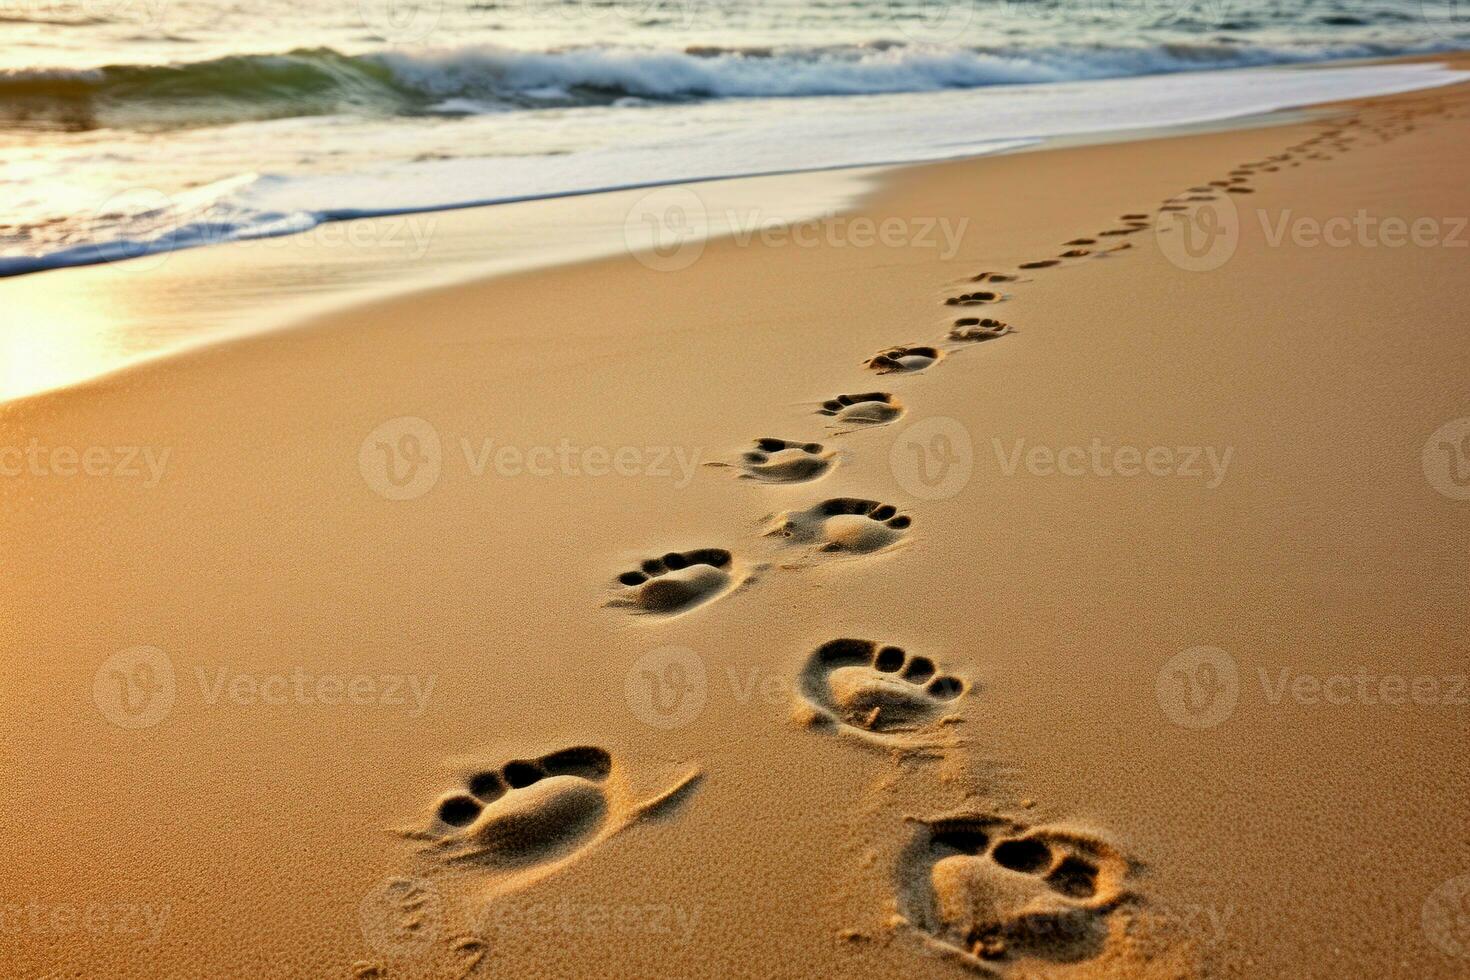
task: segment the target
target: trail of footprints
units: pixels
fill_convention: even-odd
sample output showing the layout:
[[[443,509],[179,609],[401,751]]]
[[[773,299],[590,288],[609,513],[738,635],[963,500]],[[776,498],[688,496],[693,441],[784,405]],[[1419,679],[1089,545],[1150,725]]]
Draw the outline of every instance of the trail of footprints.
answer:
[[[912,822],[893,873],[899,923],[944,954],[989,973],[1026,962],[1061,964],[1084,962],[1102,953],[1116,928],[1111,916],[1137,898],[1131,883],[1134,865],[1122,851],[1098,835],[1062,825],[1033,824],[994,812],[965,812]],[[582,855],[626,826],[672,807],[699,782],[696,771],[638,803],[623,785],[619,763],[601,747],[576,746],[471,772],[435,803],[426,825],[405,832],[445,862],[478,868],[491,895],[525,886]],[[955,744],[945,733],[960,722],[976,687],[931,656],[873,640],[844,638],[828,641],[809,654],[798,672],[799,719],[814,731],[832,733],[883,751],[920,754]],[[725,548],[703,547],[644,558],[616,576],[609,605],[660,618],[683,615],[737,591],[753,577],[743,562]],[[1156,214],[1183,214],[1228,195],[1253,194],[1255,179],[1412,133],[1419,117],[1444,112],[1414,104],[1329,125],[1317,135],[1160,202]],[[906,541],[915,522],[897,506],[874,499],[833,497],[774,516],[764,533],[787,547],[804,549],[818,558],[883,553]],[[1106,256],[1132,247],[1121,239],[1152,227],[1153,215],[1136,211],[1121,215],[1118,226],[1067,241],[1057,255],[1020,263],[1017,272],[980,271],[967,281],[989,287],[948,297],[945,306],[968,307],[1008,302],[1012,297],[995,286],[1030,282],[1024,273]],[[822,441],[761,437],[730,463],[742,478],[771,485],[818,482],[835,468],[839,455]],[[1014,334],[1010,324],[992,317],[965,316],[952,320],[946,338],[954,347],[906,343],[881,350],[865,363],[879,375],[920,373],[940,364],[950,352]],[[907,410],[892,391],[835,394],[815,408],[835,435],[892,424]]]

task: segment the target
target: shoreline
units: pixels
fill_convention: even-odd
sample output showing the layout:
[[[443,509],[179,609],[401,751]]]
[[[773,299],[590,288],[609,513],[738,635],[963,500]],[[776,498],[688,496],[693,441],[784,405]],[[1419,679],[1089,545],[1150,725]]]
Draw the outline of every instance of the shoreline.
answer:
[[[370,217],[327,221],[303,232],[146,255],[130,260],[53,268],[0,279],[0,296],[24,313],[38,307],[45,314],[52,277],[66,275],[78,294],[104,296],[123,290],[122,306],[141,310],[131,317],[95,312],[79,301],[65,312],[99,340],[90,342],[97,367],[45,369],[44,362],[74,359],[67,347],[87,348],[86,335],[52,350],[30,347],[39,342],[19,327],[0,339],[14,373],[50,379],[40,387],[0,376],[0,404],[77,385],[165,357],[290,328],[331,313],[422,290],[467,285],[483,278],[608,258],[645,248],[649,242],[632,240],[632,213],[663,196],[683,215],[679,189],[690,189],[703,226],[696,237],[708,242],[741,231],[728,227],[731,214],[787,227],[853,213],[892,176],[907,170],[994,156],[1287,125],[1334,106],[1330,102],[1183,124],[1042,137],[985,153],[911,162],[869,163],[640,185],[499,203],[407,210]],[[1402,64],[1454,64],[1454,56],[1416,55],[1389,59],[1363,59],[1284,67],[1300,71]],[[172,295],[191,295],[186,326]],[[222,289],[217,271],[223,264],[233,269]],[[524,234],[508,234],[507,226],[527,225]],[[1431,91],[1455,81],[1447,81],[1410,91]],[[571,228],[571,238],[547,249]],[[242,309],[248,309],[251,323],[240,323]],[[543,249],[528,259],[523,249]]]
[[[856,248],[712,239],[689,265],[657,269],[628,254],[399,295],[0,406],[5,430],[49,447],[169,450],[156,481],[26,473],[0,480],[0,503],[22,547],[5,589],[15,654],[0,659],[0,682],[20,693],[0,730],[21,765],[7,769],[0,851],[17,891],[50,908],[123,902],[171,911],[159,938],[125,936],[101,948],[26,934],[12,945],[21,972],[372,975],[587,974],[590,939],[628,976],[970,976],[991,966],[1030,976],[1458,975],[1453,929],[1435,931],[1436,896],[1468,869],[1463,706],[1315,702],[1278,678],[1443,677],[1463,671],[1470,564],[1463,500],[1424,463],[1437,431],[1465,414],[1464,253],[1454,244],[1307,246],[1257,215],[1326,223],[1361,209],[1413,223],[1470,213],[1463,178],[1470,85],[1366,101],[1280,126],[967,159],[893,171],[848,214],[874,223],[967,220],[952,256],[904,239]],[[465,842],[434,821],[482,773],[572,748],[602,782],[607,821],[588,840],[521,868],[444,859]],[[1016,926],[1014,948],[964,947],[924,896],[944,883],[957,920],[997,891],[1026,898],[1035,882],[989,877],[930,843],[956,812],[963,832],[1025,837],[1094,862],[1096,892],[1065,907],[1090,941],[1058,950]],[[881,657],[879,643],[904,649],[904,671],[937,699],[844,703],[819,654]],[[1207,203],[1241,218],[1229,253],[1175,247],[1190,226],[1166,220]],[[173,679],[166,707],[109,700],[108,680],[141,663]],[[1169,686],[1204,665],[1237,680],[1232,697]],[[341,681],[337,697],[266,698],[297,675]],[[613,928],[632,909],[668,909],[678,929]],[[888,395],[864,424],[840,394]],[[987,317],[1013,328],[988,340],[954,338]],[[906,704],[913,730],[884,731],[877,721]],[[360,677],[374,681],[363,704],[341,694]],[[691,592],[644,590],[650,576],[684,583]],[[576,926],[544,920],[568,903]]]

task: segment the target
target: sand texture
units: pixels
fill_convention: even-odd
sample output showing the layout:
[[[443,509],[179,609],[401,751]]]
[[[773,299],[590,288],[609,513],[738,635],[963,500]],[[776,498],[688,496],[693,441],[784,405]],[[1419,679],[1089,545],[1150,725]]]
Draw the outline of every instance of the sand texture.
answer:
[[[1469,973],[1470,775],[1466,696],[1470,559],[1470,416],[1470,264],[1467,93],[1460,87],[1329,109],[1289,124],[956,162],[896,171],[853,215],[902,230],[890,242],[715,240],[690,262],[627,256],[413,293],[0,406],[0,446],[136,448],[140,477],[24,472],[4,479],[3,827],[4,976],[966,977],[1453,977]],[[1276,230],[1360,213],[1432,223],[1436,242],[1310,244]],[[919,240],[940,219],[966,223],[954,255]]]

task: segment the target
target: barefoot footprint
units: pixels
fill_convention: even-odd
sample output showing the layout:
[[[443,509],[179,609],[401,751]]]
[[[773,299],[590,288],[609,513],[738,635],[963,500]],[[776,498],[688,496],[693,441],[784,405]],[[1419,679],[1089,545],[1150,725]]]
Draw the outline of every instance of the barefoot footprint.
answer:
[[[1075,963],[1095,958],[1116,938],[1110,915],[1132,897],[1127,886],[1131,863],[1115,847],[1095,835],[1060,827],[1034,827],[994,814],[964,814],[917,822],[916,832],[899,862],[898,887],[900,915],[937,947],[974,966],[994,968],[1042,962]]]
[[[743,454],[741,465],[744,477],[770,483],[789,483],[810,481],[822,476],[835,464],[836,454],[816,442],[800,443],[769,437],[755,440],[755,448]]]
[[[989,304],[999,302],[1004,298],[1002,294],[994,291],[978,291],[950,297],[945,300],[945,305],[953,305],[968,306]]]
[[[955,321],[949,332],[949,338],[956,341],[977,342],[1001,337],[1012,331],[1009,325],[1004,322],[991,318],[960,318]]]
[[[786,537],[794,542],[818,544],[821,552],[871,553],[896,544],[905,534],[912,520],[892,505],[870,500],[851,498],[831,498],[803,511],[788,512],[778,516],[768,535]]]
[[[919,372],[931,366],[943,357],[943,353],[936,348],[928,346],[896,346],[882,351],[866,362],[866,366],[882,374],[900,372]]]
[[[829,728],[881,745],[917,745],[932,741],[925,734],[945,712],[948,705],[969,689],[958,677],[940,673],[934,661],[928,657],[907,654],[902,648],[859,639],[837,639],[824,644],[810,655],[800,674],[800,691],[804,703],[802,719],[811,725]]]
[[[817,413],[835,418],[843,423],[855,425],[882,425],[896,420],[902,415],[904,410],[901,404],[892,394],[885,392],[871,392],[855,394],[842,394],[823,403]]]
[[[426,842],[426,852],[456,864],[471,864],[491,874],[489,883],[496,892],[510,891],[542,878],[633,823],[676,801],[699,779],[693,772],[648,800],[636,803],[628,799],[611,754],[595,746],[574,746],[531,759],[514,759],[497,768],[474,772],[465,779],[462,788],[441,796],[426,828],[407,835]]]
[[[723,549],[708,548],[668,554],[643,561],[638,569],[622,573],[617,580],[621,595],[614,598],[611,604],[634,607],[644,613],[672,615],[689,610],[724,595],[743,583],[743,578],[736,570],[731,553]]]

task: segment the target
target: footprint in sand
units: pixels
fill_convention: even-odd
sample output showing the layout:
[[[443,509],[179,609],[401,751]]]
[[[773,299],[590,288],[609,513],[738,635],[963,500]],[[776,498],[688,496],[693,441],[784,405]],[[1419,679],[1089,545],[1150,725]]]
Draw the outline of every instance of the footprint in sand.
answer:
[[[426,842],[426,851],[454,864],[471,864],[493,874],[491,884],[497,892],[511,890],[543,877],[629,825],[675,803],[699,780],[695,772],[650,799],[635,804],[627,799],[611,754],[596,746],[576,746],[552,752],[535,759],[515,759],[495,768],[474,772],[464,780],[462,787],[440,797],[426,828],[407,832],[407,836]]]
[[[971,277],[971,282],[986,282],[1007,283],[1017,281],[1020,277],[1008,274],[986,271]]]
[[[938,361],[945,355],[936,348],[928,346],[895,346],[880,352],[866,362],[866,366],[881,374],[894,373],[912,373],[927,369]]]
[[[1074,248],[1060,254],[1060,258],[1077,258],[1084,257],[1091,254],[1091,250],[1084,248]]]
[[[897,881],[900,915],[932,944],[975,967],[1038,967],[1045,963],[1076,963],[1098,957],[1115,937],[1110,915],[1131,898],[1127,884],[1131,863],[1116,848],[1097,836],[1061,827],[1033,827],[995,814],[965,814],[917,822],[916,831],[900,860]]]
[[[1056,259],[1045,259],[1021,264],[1019,268],[1028,270],[1033,269],[1047,268],[1060,264],[1060,260]]]
[[[836,454],[815,442],[801,443],[767,437],[755,440],[755,448],[743,454],[741,461],[742,477],[769,483],[794,483],[815,480],[829,471],[836,462]]]
[[[903,405],[891,394],[884,391],[854,394],[841,394],[823,403],[818,410],[819,414],[835,418],[841,423],[851,425],[883,425],[897,420],[904,412]]]
[[[962,306],[981,305],[999,302],[1004,298],[1001,293],[993,291],[978,291],[947,298],[944,304],[952,306],[958,305]]]
[[[1096,240],[1089,238],[1076,238],[1063,244],[1069,246],[1080,246],[1096,244]]]
[[[898,543],[905,535],[912,519],[898,511],[895,506],[876,501],[854,498],[831,498],[803,511],[787,512],[778,516],[767,535],[787,538],[796,543],[817,544],[821,552],[865,554],[878,551]]]
[[[888,747],[915,747],[932,743],[935,725],[947,712],[948,706],[968,690],[968,685],[957,677],[940,673],[932,658],[907,654],[902,648],[859,639],[837,639],[824,644],[810,655],[798,678],[804,707],[799,719],[811,726],[833,730]]]
[[[687,611],[726,594],[743,584],[743,578],[736,570],[731,552],[722,549],[709,548],[670,553],[643,561],[638,569],[622,573],[617,580],[620,593],[609,604],[632,607],[641,612],[660,615],[673,615]]]
[[[964,342],[978,342],[1001,337],[1011,332],[1011,327],[1004,322],[991,318],[970,318],[956,319],[949,332],[949,339]]]

